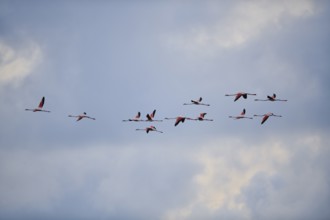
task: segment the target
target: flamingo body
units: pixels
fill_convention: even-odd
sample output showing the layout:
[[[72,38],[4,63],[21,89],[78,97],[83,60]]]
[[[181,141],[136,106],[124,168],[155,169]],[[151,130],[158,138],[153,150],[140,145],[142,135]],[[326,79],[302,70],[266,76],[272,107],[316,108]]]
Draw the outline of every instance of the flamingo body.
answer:
[[[154,110],[151,114],[147,114],[146,116],[147,120],[146,121],[152,122],[156,121],[160,121],[160,122],[163,120],[154,120],[155,114],[156,114],[156,110]]]
[[[136,116],[134,118],[126,120],[123,120],[123,122],[130,121],[134,121],[135,122],[142,121],[140,120],[141,114],[139,111]]]
[[[257,95],[253,93],[239,92],[235,94],[225,94],[225,96],[235,96],[234,102],[235,101],[236,101],[242,97],[245,99],[247,99],[248,95],[255,95],[253,96]]]
[[[75,121],[79,121],[85,118],[93,120],[97,120],[96,119],[89,116],[88,116],[86,112],[82,112],[84,113],[76,116],[72,115],[68,115],[68,117],[74,117],[78,119]]]
[[[37,108],[31,109],[25,109],[26,111],[39,112],[49,112],[51,111],[45,110],[43,110],[43,108],[45,101],[45,97],[42,97],[42,98]]]
[[[199,105],[210,106],[210,104],[208,104],[202,103],[202,97],[201,97],[197,100],[191,100],[191,103],[185,103],[182,105]]]
[[[250,119],[254,119],[251,117],[247,117],[245,116],[246,112],[245,107],[240,114],[241,115],[235,116],[229,116],[229,118],[237,119],[241,119],[245,118]]]
[[[143,129],[135,129],[138,131],[146,131],[146,133],[148,133],[152,131],[160,133],[164,133],[161,131],[157,130],[155,126],[151,126],[147,127]]]
[[[269,113],[262,115],[253,115],[256,117],[263,117],[261,123],[262,124],[264,124],[268,119],[268,118],[272,116],[277,117],[283,117],[280,115],[276,115],[270,112]]]
[[[284,99],[278,99],[276,98],[276,94],[275,93],[271,96],[269,96],[268,94],[267,99],[255,99],[255,101],[273,101],[271,102],[278,101],[288,101]]]
[[[186,119],[191,119],[183,116],[177,116],[179,117],[171,118],[166,118],[164,119],[169,120],[174,119],[175,121],[174,127],[175,126],[176,126],[180,123],[184,123]]]
[[[200,115],[196,118],[194,119],[188,118],[188,120],[203,121],[213,121],[213,119],[206,119],[205,116],[207,113],[200,113]]]

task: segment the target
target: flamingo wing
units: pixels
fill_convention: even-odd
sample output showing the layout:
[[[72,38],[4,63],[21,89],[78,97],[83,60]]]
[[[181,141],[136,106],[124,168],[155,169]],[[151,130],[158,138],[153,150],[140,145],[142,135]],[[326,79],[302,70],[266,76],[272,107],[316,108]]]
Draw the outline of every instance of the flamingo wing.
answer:
[[[271,101],[275,101],[276,94],[275,96],[275,94],[272,96],[267,96],[268,100]],[[267,100],[266,99],[266,101],[267,101]]]
[[[146,116],[149,121],[153,120],[152,119],[152,118],[148,113]]]
[[[141,113],[139,111],[135,117],[135,119],[139,119],[141,115]]]
[[[38,107],[39,109],[43,108],[43,106],[45,101],[45,97],[42,97],[41,101],[40,102]]]
[[[182,118],[177,118],[174,125],[176,126],[180,123],[181,119]]]
[[[150,118],[154,118],[156,111],[155,109],[150,116],[152,117]]]
[[[177,126],[181,121],[183,123],[185,120],[185,118],[183,117],[179,117],[176,119],[175,126]]]
[[[235,97],[234,101],[236,101],[243,95],[240,93],[238,93]]]
[[[265,115],[262,120],[261,123],[262,125],[269,117],[269,115]]]

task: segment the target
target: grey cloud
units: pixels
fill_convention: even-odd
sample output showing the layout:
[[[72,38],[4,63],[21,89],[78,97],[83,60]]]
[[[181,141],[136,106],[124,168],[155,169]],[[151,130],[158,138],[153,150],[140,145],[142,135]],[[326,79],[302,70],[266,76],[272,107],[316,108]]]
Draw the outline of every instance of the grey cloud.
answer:
[[[311,145],[302,145],[290,146],[292,149],[290,163],[278,170],[275,175],[270,175],[263,173],[259,173],[252,178],[248,186],[242,190],[242,197],[251,211],[251,215],[252,219],[308,219],[312,218],[317,219],[327,219],[330,213],[326,207],[329,202],[329,190],[327,186],[329,184],[328,169],[327,160],[323,157],[329,154],[329,151],[325,149],[326,144],[324,143],[320,146],[316,143],[310,143]],[[316,153],[310,150],[315,147],[320,147],[324,150],[317,151]]]
[[[244,44],[231,48],[214,49],[211,42],[211,51],[200,49],[188,52],[167,45],[166,36],[203,27],[207,29],[224,20],[237,4],[228,1],[224,3],[191,1],[158,3],[121,3],[114,1],[98,3],[72,1],[64,3],[54,2],[45,4],[39,1],[23,2],[2,1],[0,9],[0,28],[1,38],[17,49],[27,42],[35,42],[42,48],[43,60],[33,74],[27,76],[19,87],[1,86],[0,91],[0,162],[1,218],[77,219],[102,218],[143,219],[147,216],[154,219],[219,219],[262,219],[274,213],[282,213],[281,217],[317,216],[321,218],[329,216],[326,206],[329,189],[327,135],[329,128],[327,95],[329,82],[328,17],[329,6],[326,2],[306,1],[315,5],[317,10],[307,16],[283,16],[280,26],[264,26]],[[156,108],[158,119],[180,115],[195,117],[202,112],[207,112],[213,123],[189,121],[176,127],[169,121],[153,124],[165,134],[147,134],[134,131],[149,125],[145,123],[122,123],[140,110],[143,116]],[[281,98],[290,99],[287,103],[257,103],[251,98],[235,102],[224,94],[239,91],[256,92],[261,99],[274,92]],[[228,119],[229,115],[238,114],[245,107],[248,115],[263,114],[270,111],[284,116],[280,118],[271,118],[261,126],[259,118],[244,121]],[[24,112],[25,108],[36,105],[42,96],[46,96],[46,106],[53,113],[43,114]],[[78,114],[85,111],[97,120],[74,122],[67,114]],[[201,97],[212,106],[182,106],[184,102]],[[235,189],[228,195],[222,190],[231,186]],[[221,204],[222,196],[229,199]],[[306,182],[309,187],[303,186],[299,182]],[[312,137],[305,144],[305,137]],[[294,203],[294,209],[287,208]]]
[[[33,151],[13,150],[2,151],[2,164],[0,173],[1,179],[1,212],[18,219],[22,217],[21,215],[26,209],[25,217],[43,216],[47,219],[56,217],[75,218],[111,217],[121,219],[144,218],[148,215],[152,218],[158,218],[168,208],[174,207],[179,203],[189,198],[189,189],[187,185],[198,166],[194,165],[188,155],[184,156],[184,150],[173,151],[173,146],[158,148],[156,146],[139,144],[130,146],[120,150],[109,146],[97,146],[70,150],[62,149],[54,149],[50,151],[40,150]],[[3,213],[2,217],[7,216]]]

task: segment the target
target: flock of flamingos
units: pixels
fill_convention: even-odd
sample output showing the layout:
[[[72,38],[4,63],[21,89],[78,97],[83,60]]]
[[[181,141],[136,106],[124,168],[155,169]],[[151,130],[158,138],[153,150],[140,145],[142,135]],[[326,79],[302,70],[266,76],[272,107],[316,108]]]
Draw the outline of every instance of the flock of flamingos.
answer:
[[[175,120],[174,126],[176,126],[180,123],[184,123],[186,119],[187,120],[202,121],[213,121],[213,119],[208,119],[204,117],[207,113],[203,112],[196,118],[192,118],[183,116],[179,116],[171,118],[166,117],[164,120],[170,120]],[[127,119],[122,122],[159,122],[164,121],[162,120],[155,120],[154,118],[156,113],[155,109],[151,114],[147,114],[145,119],[141,119],[141,114],[139,111],[134,118]],[[225,94],[225,96],[235,96],[234,101],[239,100],[242,96],[245,100],[250,95],[256,96],[256,94],[249,93],[243,92],[239,92],[234,94]],[[45,97],[42,98],[37,108],[29,109],[25,109],[26,111],[39,112],[51,112],[48,110],[44,110],[43,108],[45,101]],[[261,115],[254,115],[254,117],[262,117],[261,124],[265,123],[269,117],[273,116],[274,117],[283,117],[280,115],[276,115],[271,112]],[[275,93],[271,96],[269,96],[265,99],[255,99],[255,101],[272,101],[270,102],[278,101],[282,101],[286,102],[286,99],[277,99]],[[188,103],[184,103],[183,105],[197,105],[210,106],[210,104],[202,103],[202,96],[197,100],[192,100]],[[76,121],[80,121],[80,120],[85,118],[95,120],[95,118],[88,116],[86,112],[81,113],[83,114],[75,115],[68,115],[68,117],[72,117],[77,118]],[[229,118],[238,119],[253,119],[253,117],[249,117],[245,116],[246,111],[244,108],[239,115],[233,116],[229,116]],[[138,131],[144,131],[148,133],[152,131],[162,133],[164,132],[157,130],[155,126],[151,126],[141,129],[135,129]]]

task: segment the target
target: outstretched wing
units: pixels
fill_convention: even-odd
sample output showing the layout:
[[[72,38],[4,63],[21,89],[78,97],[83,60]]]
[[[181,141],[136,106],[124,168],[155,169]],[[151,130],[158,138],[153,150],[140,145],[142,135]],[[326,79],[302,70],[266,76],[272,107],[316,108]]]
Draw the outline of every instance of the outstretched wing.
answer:
[[[152,117],[150,118],[154,118],[156,111],[155,109],[150,116]]]
[[[152,118],[148,113],[146,116],[149,121],[153,120],[152,119]]]
[[[265,115],[262,120],[261,123],[262,125],[269,117],[269,115]]]
[[[42,98],[39,104],[38,108],[41,108],[39,109],[43,108],[44,103],[45,101],[45,97],[42,97]]]
[[[185,118],[183,117],[179,117],[176,119],[175,126],[177,126],[181,121],[183,123],[185,120]]]
[[[135,117],[135,119],[139,119],[141,115],[141,113],[139,111]]]
[[[235,97],[234,101],[236,101],[243,95],[240,93],[238,93]]]

